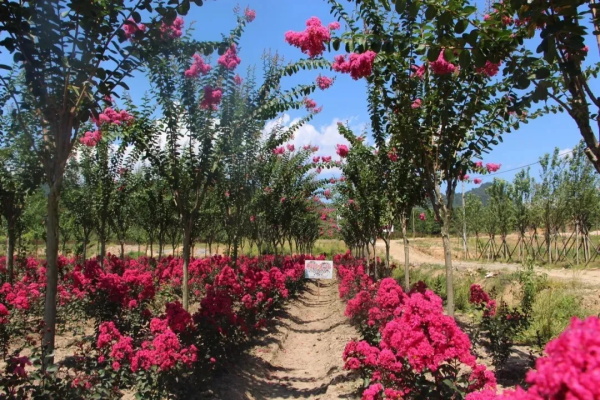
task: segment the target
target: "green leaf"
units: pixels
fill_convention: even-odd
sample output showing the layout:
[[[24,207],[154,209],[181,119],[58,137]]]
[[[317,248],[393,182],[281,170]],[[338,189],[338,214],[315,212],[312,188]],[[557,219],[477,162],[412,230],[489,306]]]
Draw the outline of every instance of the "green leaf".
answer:
[[[469,24],[468,20],[464,19],[461,19],[456,23],[454,28],[456,33],[458,34],[462,34],[467,28]]]
[[[438,12],[437,7],[431,5],[426,9],[425,16],[427,20],[432,20],[436,17]]]
[[[340,47],[341,40],[340,39],[336,39],[332,41],[332,46],[335,51],[338,51]]]
[[[395,5],[395,9],[397,13],[401,14],[405,11],[406,7],[406,1],[404,0],[396,0]]]

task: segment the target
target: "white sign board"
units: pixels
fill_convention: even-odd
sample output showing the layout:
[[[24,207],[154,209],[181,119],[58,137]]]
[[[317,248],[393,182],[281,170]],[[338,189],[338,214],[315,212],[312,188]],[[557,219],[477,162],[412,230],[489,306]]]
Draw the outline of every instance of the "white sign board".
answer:
[[[305,279],[333,279],[333,261],[329,260],[305,260]]]

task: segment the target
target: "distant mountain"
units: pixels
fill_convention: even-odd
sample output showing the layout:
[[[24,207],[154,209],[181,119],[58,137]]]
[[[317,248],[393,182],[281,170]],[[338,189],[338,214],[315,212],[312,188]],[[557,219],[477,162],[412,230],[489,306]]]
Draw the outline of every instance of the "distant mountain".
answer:
[[[487,205],[490,196],[486,192],[486,188],[492,186],[492,182],[487,182],[482,184],[478,187],[469,190],[465,193],[466,195],[471,194],[478,196],[482,200],[483,205]],[[462,207],[461,193],[457,191],[455,195],[454,202],[454,207]]]

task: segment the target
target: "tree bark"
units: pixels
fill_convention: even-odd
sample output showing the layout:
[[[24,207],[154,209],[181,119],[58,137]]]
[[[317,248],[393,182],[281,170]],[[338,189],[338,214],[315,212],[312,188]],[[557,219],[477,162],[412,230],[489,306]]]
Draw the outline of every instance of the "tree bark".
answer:
[[[56,323],[57,305],[58,263],[59,231],[59,192],[56,185],[50,185],[47,202],[46,243],[46,287],[44,313],[44,329],[42,343],[42,350],[43,368],[44,370],[54,363],[55,334]]]
[[[7,228],[7,255],[6,262],[7,274],[8,282],[13,283],[14,273],[14,256],[16,240],[16,231],[14,226],[10,226],[14,224],[10,224]]]
[[[441,230],[444,250],[444,254],[446,273],[446,280],[447,300],[446,311],[449,316],[454,316],[454,296],[453,273],[451,251],[451,246],[449,234],[449,226],[450,222],[447,213],[444,213],[443,220],[442,228]]]
[[[402,223],[403,244],[404,246],[404,277],[405,289],[406,291],[410,290],[410,282],[409,259],[409,242],[407,236],[407,219],[403,216],[401,217]]]
[[[183,236],[183,270],[182,293],[182,297],[183,307],[186,311],[189,310],[189,275],[188,270],[190,258],[191,236],[191,223],[187,223],[184,227]]]

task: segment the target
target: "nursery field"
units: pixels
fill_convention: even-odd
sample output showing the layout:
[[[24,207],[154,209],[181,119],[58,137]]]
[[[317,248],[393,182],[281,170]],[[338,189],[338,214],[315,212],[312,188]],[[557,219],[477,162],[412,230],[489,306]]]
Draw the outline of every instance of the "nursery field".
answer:
[[[600,13],[594,1],[357,0],[249,0],[246,6],[234,0],[44,1],[0,1],[0,400],[280,400],[294,398],[384,400],[600,400],[600,137],[597,130]]]

